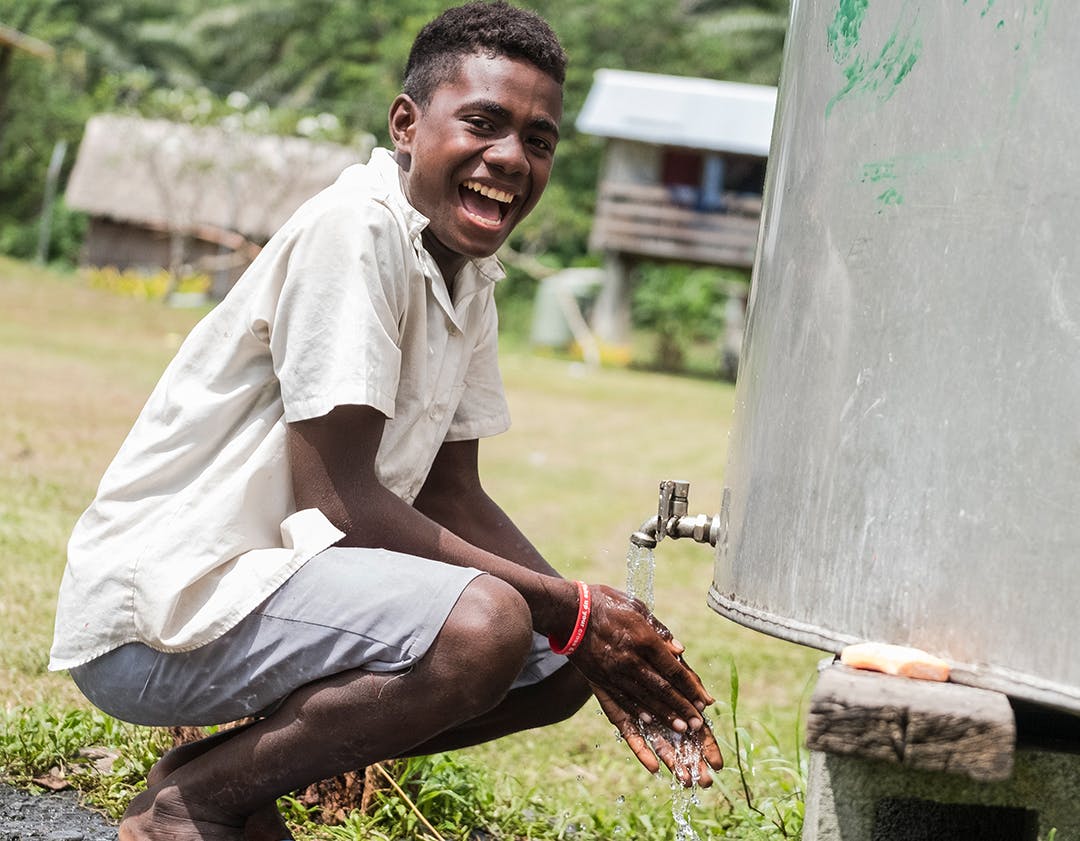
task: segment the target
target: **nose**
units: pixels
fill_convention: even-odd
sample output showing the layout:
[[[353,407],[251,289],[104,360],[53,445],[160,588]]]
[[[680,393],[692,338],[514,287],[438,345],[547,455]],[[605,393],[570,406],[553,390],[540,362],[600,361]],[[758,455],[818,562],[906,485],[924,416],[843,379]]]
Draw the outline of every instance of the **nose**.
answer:
[[[490,165],[495,167],[508,174],[516,174],[528,172],[529,164],[523,143],[516,133],[509,132],[495,139],[488,147],[484,156],[485,161]]]

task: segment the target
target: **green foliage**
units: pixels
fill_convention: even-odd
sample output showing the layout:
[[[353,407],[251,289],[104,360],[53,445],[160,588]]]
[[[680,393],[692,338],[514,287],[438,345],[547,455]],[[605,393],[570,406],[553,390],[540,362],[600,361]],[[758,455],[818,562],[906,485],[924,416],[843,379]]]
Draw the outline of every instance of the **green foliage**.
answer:
[[[644,263],[638,266],[632,301],[632,313],[635,325],[653,331],[656,337],[654,365],[662,371],[682,371],[687,346],[696,341],[718,339],[723,323],[723,305],[733,287],[747,284],[748,278],[744,271],[677,264]]]
[[[55,46],[56,58],[50,62],[16,52],[0,82],[0,143],[0,246],[17,247],[25,255],[26,230],[37,221],[49,155],[56,140],[67,139],[71,151],[63,173],[66,180],[86,118],[93,112],[123,110],[203,124],[221,121],[249,130],[321,136],[346,142],[367,132],[387,144],[386,112],[398,88],[412,38],[420,26],[448,5],[447,0],[368,0],[358,4],[331,0],[51,0],[0,0],[0,20]],[[540,211],[524,223],[515,236],[515,248],[532,253],[551,251],[567,265],[585,253],[602,142],[576,134],[574,123],[598,66],[770,83],[777,80],[788,0],[699,0],[692,2],[629,0],[521,0],[551,21],[571,57],[566,86],[563,134],[552,182]],[[66,243],[53,250],[67,258],[73,251]]]
[[[28,786],[34,778],[50,773],[53,780],[64,780],[80,790],[88,802],[113,817],[119,817],[130,799],[145,783],[146,774],[166,746],[167,739],[165,731],[126,724],[97,711],[75,710],[62,713],[39,707],[10,709],[0,712],[0,768],[6,781]]]
[[[800,837],[804,818],[805,783],[807,770],[804,757],[798,749],[802,737],[795,735],[796,754],[793,759],[784,753],[776,736],[763,726],[748,727],[741,723],[738,715],[739,679],[736,664],[730,661],[730,676],[729,714],[732,734],[730,741],[720,740],[729,765],[718,777],[717,783],[727,808],[719,810],[714,819],[716,829],[726,837],[732,836],[753,841],[778,841]],[[755,741],[755,733],[762,733],[764,741]]]
[[[312,824],[313,811],[288,796],[279,803],[288,821],[302,828],[302,835],[347,841],[432,837],[425,824],[431,824],[444,839],[469,839],[477,829],[494,839],[605,841],[614,838],[646,838],[658,841],[680,838],[671,804],[658,800],[655,811],[614,812],[600,804],[581,814],[553,813],[541,792],[501,794],[492,773],[472,759],[455,754],[435,754],[385,764],[398,786],[377,792],[368,813],[353,811],[340,826],[317,827]],[[0,712],[0,772],[5,781],[24,786],[47,774],[80,790],[86,802],[117,819],[132,796],[144,786],[146,773],[171,743],[167,731],[126,724],[92,709],[62,713],[34,706]],[[737,717],[738,675],[732,664],[732,691],[729,712],[734,738],[721,741],[729,766],[717,775],[718,805],[713,810],[694,809],[689,819],[702,838],[721,837],[751,841],[778,841],[798,837],[802,826],[804,770],[800,756],[789,760],[767,730],[765,743],[755,743],[753,734],[763,728],[744,726]]]
[[[69,209],[61,196],[52,204],[51,217],[51,233],[45,257],[46,261],[70,267],[77,263],[78,255],[87,226],[87,218],[85,214]],[[23,259],[30,259],[36,255],[40,233],[41,218],[35,218],[25,222],[14,220],[5,225],[0,224],[0,252]]]
[[[368,814],[364,815],[354,812],[347,823],[333,836],[342,838],[361,837],[353,833],[359,829],[381,833],[389,838],[417,838],[425,834],[425,827],[418,816],[417,811],[445,837],[460,837],[475,828],[489,825],[495,818],[495,795],[489,779],[479,766],[456,758],[450,754],[437,754],[429,757],[415,757],[388,764],[400,790],[406,794],[404,799],[397,789],[389,788],[378,791]]]

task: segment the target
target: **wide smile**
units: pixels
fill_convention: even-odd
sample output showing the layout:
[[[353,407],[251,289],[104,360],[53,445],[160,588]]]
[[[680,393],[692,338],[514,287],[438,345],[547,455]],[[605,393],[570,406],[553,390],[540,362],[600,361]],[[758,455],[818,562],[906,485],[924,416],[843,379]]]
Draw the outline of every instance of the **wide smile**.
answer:
[[[470,179],[462,183],[459,189],[462,206],[467,215],[476,223],[489,228],[500,227],[516,197],[513,193]]]

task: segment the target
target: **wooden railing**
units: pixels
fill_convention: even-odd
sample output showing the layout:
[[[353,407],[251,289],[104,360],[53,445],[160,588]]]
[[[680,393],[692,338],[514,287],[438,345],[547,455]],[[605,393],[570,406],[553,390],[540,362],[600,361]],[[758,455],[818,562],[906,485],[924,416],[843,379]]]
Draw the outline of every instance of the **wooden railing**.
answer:
[[[722,210],[702,211],[676,203],[665,186],[607,182],[600,185],[590,247],[597,251],[613,251],[631,255],[737,267],[752,267],[761,210],[761,197],[732,193],[723,195]]]

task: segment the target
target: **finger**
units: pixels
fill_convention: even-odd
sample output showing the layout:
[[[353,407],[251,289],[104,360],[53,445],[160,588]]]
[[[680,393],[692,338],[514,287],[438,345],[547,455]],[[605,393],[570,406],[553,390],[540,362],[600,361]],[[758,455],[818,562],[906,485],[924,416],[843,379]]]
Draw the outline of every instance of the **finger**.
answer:
[[[686,787],[697,785],[704,788],[711,786],[713,781],[709,766],[717,762],[722,768],[722,758],[712,732],[707,728],[686,738],[694,744],[695,749],[682,752],[675,746],[662,725],[652,723],[646,714],[637,719],[624,707],[618,704],[611,695],[594,687],[594,692],[608,716],[616,725],[627,744],[644,767],[654,774],[659,768],[658,759],[666,766],[680,784]]]
[[[687,733],[692,727],[700,727],[700,719],[687,721],[665,704],[671,699],[661,695],[652,697],[632,696],[623,693],[615,689],[610,689],[611,696],[633,720],[649,725],[655,724],[659,727],[665,727],[678,733]],[[644,703],[649,703],[648,708]]]
[[[640,763],[651,775],[659,772],[660,765],[652,748],[648,742],[637,729],[631,726],[622,733],[627,745]]]
[[[700,719],[700,714],[711,699],[694,672],[675,655],[666,643],[654,638],[654,642],[645,641],[633,648],[624,648],[622,656],[611,671],[611,682],[605,681],[605,687],[610,690],[615,686],[638,707],[671,724],[676,718],[688,723],[691,719]],[[686,728],[675,726],[680,731]]]
[[[702,742],[702,759],[711,769],[719,771],[724,767],[723,757],[720,748],[710,727],[706,726],[700,731]]]
[[[652,613],[648,613],[647,618],[650,624],[661,638],[669,642],[674,639],[672,632]]]
[[[657,756],[674,776],[684,785],[689,778],[689,772],[678,763],[678,755],[674,748],[668,740],[655,735],[650,741],[652,747]]]
[[[661,672],[656,669],[670,668],[670,664],[653,664],[653,669],[649,669],[648,664],[644,664],[641,671],[626,692],[633,692],[631,704],[625,705],[632,709],[636,707],[649,714],[654,718],[664,722],[672,729],[680,733],[698,730],[704,723],[702,708],[697,705],[704,702],[699,698],[692,699],[687,697]]]
[[[707,690],[697,673],[679,656],[673,655],[670,649],[665,649],[662,655],[658,657],[654,665],[659,673],[669,683],[671,688],[699,713],[706,707],[716,702]],[[691,717],[695,714],[688,712]]]
[[[711,785],[712,779],[706,768],[703,782],[702,771],[703,762],[695,759],[690,761],[686,751],[681,752],[665,734],[663,730],[657,727],[646,727],[645,732],[646,740],[656,755],[664,764],[680,784],[685,787],[691,787],[697,784],[705,786]]]
[[[607,692],[594,686],[593,691],[603,711],[610,721],[614,724],[627,745],[643,767],[652,774],[656,773],[660,767],[652,749],[637,725],[635,719],[612,698]]]
[[[678,689],[681,694],[694,701],[700,701],[707,705],[715,702],[696,673],[683,658],[685,647],[668,632],[668,637],[658,635],[659,639],[635,641],[634,649],[641,659]]]
[[[668,653],[672,655],[679,664],[679,673],[683,678],[684,694],[693,699],[694,706],[700,711],[713,704],[715,700],[705,687],[697,673],[688,664],[683,657],[686,650],[684,645],[673,636],[666,640]],[[672,680],[672,684],[678,684],[678,680]]]
[[[641,724],[648,726],[654,725],[663,726],[668,720],[665,716],[650,711],[641,705],[639,701],[614,686],[603,690],[606,696],[625,713],[627,717],[634,726]],[[678,719],[678,732],[685,732],[687,728],[686,722]]]

